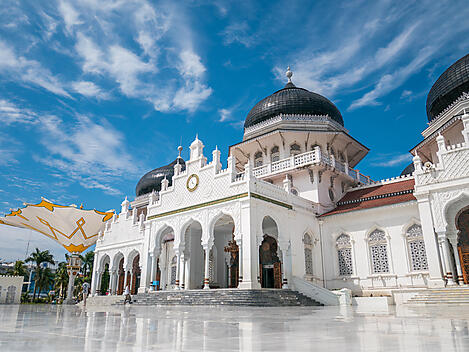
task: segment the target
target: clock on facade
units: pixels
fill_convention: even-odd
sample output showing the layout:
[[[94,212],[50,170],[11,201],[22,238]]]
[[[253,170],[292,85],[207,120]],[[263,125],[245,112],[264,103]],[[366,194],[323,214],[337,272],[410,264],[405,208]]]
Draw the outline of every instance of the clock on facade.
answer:
[[[193,174],[188,177],[186,186],[189,191],[192,192],[197,189],[199,183],[199,179],[198,175],[194,174]]]

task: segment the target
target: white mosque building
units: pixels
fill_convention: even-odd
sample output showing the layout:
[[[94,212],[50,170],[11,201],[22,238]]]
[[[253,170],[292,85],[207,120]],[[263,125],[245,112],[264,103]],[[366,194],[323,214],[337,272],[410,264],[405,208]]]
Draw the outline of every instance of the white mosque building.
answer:
[[[96,244],[92,289],[93,294],[121,294],[128,284],[134,294],[156,291],[230,288],[247,289],[273,288],[317,292],[347,288],[359,296],[389,295],[396,290],[436,288],[469,284],[469,54],[448,68],[439,78],[429,92],[427,100],[428,127],[422,132],[423,140],[411,150],[413,161],[398,177],[375,182],[357,170],[357,165],[368,153],[368,148],[348,134],[340,111],[328,98],[293,85],[291,70],[287,71],[288,82],[284,88],[261,100],[252,109],[245,120],[243,141],[229,147],[226,170],[222,168],[220,151],[216,148],[207,159],[202,141],[196,138],[190,146],[190,159],[185,161],[179,156],[169,165],[152,170],[142,177],[136,186],[136,197],[133,201],[123,200],[120,213],[107,223]]]

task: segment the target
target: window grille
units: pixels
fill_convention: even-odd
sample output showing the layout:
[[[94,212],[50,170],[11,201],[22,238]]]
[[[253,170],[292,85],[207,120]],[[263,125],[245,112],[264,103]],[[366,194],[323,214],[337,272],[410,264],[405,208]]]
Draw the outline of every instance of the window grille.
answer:
[[[387,250],[387,246],[386,237],[384,232],[380,230],[374,230],[369,236],[368,241],[369,239],[370,255],[371,257],[372,271],[374,274],[385,273],[389,273],[389,266]]]
[[[290,155],[292,156],[297,155],[301,153],[301,149],[299,145],[295,143],[290,146]]]
[[[262,153],[263,152],[259,151],[255,153],[254,158],[254,167],[258,167],[263,165],[263,160]]]
[[[271,150],[271,162],[275,162],[280,160],[279,146],[274,146]]]
[[[339,275],[344,276],[349,276],[353,274],[352,252],[350,236],[346,235],[347,234],[342,234],[337,238],[336,243],[337,250],[338,256],[339,271]]]
[[[420,225],[415,224],[408,228],[406,234],[407,244],[410,258],[411,268],[412,271],[423,271],[428,270],[428,263],[426,253],[425,245],[423,237],[422,229]]]
[[[311,236],[309,234],[305,234],[303,240],[304,245],[305,265],[305,274],[308,275],[313,275],[313,259],[312,250],[313,244]]]

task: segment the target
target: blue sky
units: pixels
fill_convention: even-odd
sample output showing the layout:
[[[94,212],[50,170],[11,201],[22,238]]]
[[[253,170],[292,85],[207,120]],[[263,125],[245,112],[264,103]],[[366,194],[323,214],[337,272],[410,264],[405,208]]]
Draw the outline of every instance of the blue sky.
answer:
[[[25,202],[38,202],[41,196],[63,204],[78,204],[102,210],[118,209],[124,196],[133,197],[136,183],[145,172],[174,160],[181,140],[187,157],[189,144],[197,133],[206,146],[206,156],[217,144],[226,160],[228,146],[242,140],[242,125],[249,110],[257,101],[284,86],[286,66],[292,66],[294,84],[327,96],[337,105],[351,134],[372,150],[357,168],[375,180],[398,175],[411,160],[407,151],[421,139],[420,132],[426,127],[425,100],[431,85],[448,66],[469,51],[469,9],[464,1],[251,1],[153,1],[87,0],[35,1],[2,2],[0,8],[0,154],[0,212],[5,213]],[[37,235],[1,227],[0,232],[9,243],[0,248],[0,258],[9,259],[24,257],[26,240],[31,236],[34,245],[52,248],[58,257],[63,255],[59,247]]]

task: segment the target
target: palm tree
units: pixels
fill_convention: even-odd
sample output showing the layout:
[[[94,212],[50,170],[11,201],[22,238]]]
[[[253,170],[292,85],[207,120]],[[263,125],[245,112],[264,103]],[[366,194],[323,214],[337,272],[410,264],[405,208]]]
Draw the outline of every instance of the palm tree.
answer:
[[[14,265],[13,268],[8,271],[8,274],[11,275],[16,276],[20,276],[27,277],[28,275],[28,271],[23,261],[19,260],[17,260]]]
[[[38,275],[36,278],[35,283],[36,281],[35,287],[36,289],[36,285],[39,289],[39,293],[45,288],[47,288],[51,286],[54,282],[54,275],[51,270],[50,268],[40,268],[39,271]]]
[[[82,261],[82,272],[85,277],[86,277],[88,273],[92,273],[93,268],[94,256],[94,252],[92,251],[90,251],[86,253],[85,256],[80,256],[80,257]]]
[[[26,260],[26,262],[34,262],[35,264],[35,282],[33,296],[33,301],[34,301],[36,297],[37,285],[41,267],[41,264],[46,263],[54,264],[53,256],[54,255],[50,254],[49,250],[41,251],[37,248],[36,248],[35,252],[31,253],[31,254]]]
[[[59,297],[63,299],[64,297],[66,288],[68,284],[68,280],[69,278],[67,268],[67,264],[66,262],[63,262],[59,263],[58,268],[55,275],[55,288],[60,290],[58,291],[60,292]]]

